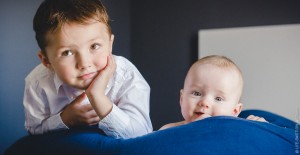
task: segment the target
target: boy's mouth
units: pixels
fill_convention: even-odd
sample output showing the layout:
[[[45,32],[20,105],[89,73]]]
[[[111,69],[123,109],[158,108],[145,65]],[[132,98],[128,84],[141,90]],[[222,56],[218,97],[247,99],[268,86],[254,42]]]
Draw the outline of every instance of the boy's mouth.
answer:
[[[93,78],[97,75],[97,72],[92,72],[90,73],[84,74],[78,77],[79,79],[84,80],[90,79]]]

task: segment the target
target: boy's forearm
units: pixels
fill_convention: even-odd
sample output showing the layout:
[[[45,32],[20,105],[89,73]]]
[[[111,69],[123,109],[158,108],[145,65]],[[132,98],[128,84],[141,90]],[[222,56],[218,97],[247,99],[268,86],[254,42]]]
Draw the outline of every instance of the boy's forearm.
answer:
[[[59,114],[56,115],[52,116],[42,121],[38,124],[32,124],[34,123],[28,120],[30,119],[26,118],[25,128],[29,133],[34,135],[47,133],[48,132],[63,129],[69,129],[62,121]],[[31,118],[30,120],[32,120]]]

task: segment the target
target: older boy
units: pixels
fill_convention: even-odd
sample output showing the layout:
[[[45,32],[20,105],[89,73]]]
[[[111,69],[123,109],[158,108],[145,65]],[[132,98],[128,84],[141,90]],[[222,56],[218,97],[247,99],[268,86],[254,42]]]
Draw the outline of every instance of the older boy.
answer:
[[[150,87],[133,64],[123,57],[112,55],[112,47],[114,38],[109,23],[109,18],[105,8],[99,0],[45,0],[38,9],[34,18],[34,28],[36,35],[36,39],[41,50],[38,55],[42,63],[35,68],[26,78],[26,82],[24,98],[25,116],[26,114],[25,127],[32,134],[40,134],[56,130],[66,129],[78,126],[89,126],[97,124],[108,136],[119,138],[127,138],[139,136],[148,133],[152,131],[152,126],[149,115],[149,101]]]

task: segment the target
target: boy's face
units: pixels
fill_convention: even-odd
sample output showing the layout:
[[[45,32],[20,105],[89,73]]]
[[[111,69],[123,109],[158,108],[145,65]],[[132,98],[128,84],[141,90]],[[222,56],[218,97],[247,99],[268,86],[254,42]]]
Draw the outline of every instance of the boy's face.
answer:
[[[237,71],[225,69],[221,69],[209,64],[197,64],[190,70],[185,80],[184,88],[180,93],[180,102],[182,114],[184,118],[187,122],[191,122],[202,119],[208,116],[218,116],[222,115],[231,116],[237,116],[240,112],[243,105],[239,102],[242,90],[242,80]]]
[[[74,23],[65,24],[60,31],[53,33],[48,33],[46,37],[47,43],[46,50],[47,58],[40,53],[38,53],[44,65],[55,72],[60,79],[66,84],[73,87],[80,89],[86,89],[99,72],[105,68],[107,64],[107,60],[112,51],[113,35],[109,35],[107,28],[104,24],[96,21],[92,21],[86,25]]]

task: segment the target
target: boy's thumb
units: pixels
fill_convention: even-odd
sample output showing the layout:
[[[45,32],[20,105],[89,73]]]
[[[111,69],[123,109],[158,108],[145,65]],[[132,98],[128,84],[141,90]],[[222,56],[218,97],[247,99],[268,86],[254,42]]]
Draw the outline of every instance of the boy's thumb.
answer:
[[[83,102],[84,102],[87,97],[85,92],[82,93],[78,96],[77,96],[73,102],[73,104],[79,104]]]

